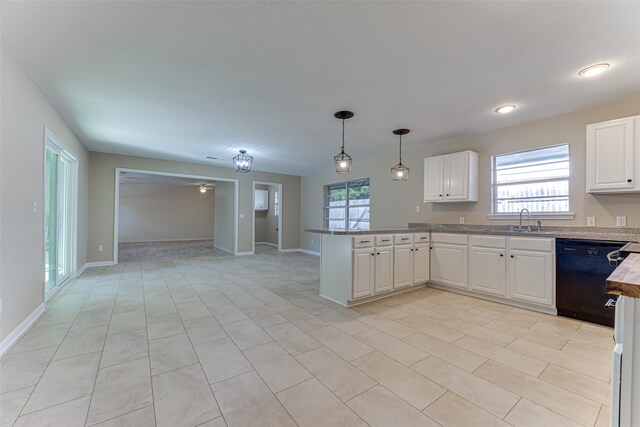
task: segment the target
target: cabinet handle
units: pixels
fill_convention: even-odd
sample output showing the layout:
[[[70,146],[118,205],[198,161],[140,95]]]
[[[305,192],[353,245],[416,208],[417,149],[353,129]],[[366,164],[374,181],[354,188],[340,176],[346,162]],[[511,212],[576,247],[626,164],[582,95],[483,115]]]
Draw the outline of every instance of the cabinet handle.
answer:
[[[370,243],[370,241],[368,240],[361,240],[360,243]]]
[[[505,254],[500,254],[500,257],[503,257],[504,255]]]
[[[449,196],[449,194],[446,194],[446,196]]]
[[[632,179],[627,179],[627,182],[630,183],[632,182]]]
[[[371,253],[371,256],[374,256],[375,254],[376,253]]]
[[[382,242],[388,242],[391,240],[387,239],[383,239]]]
[[[444,195],[440,194],[439,193],[439,197],[442,197]]]
[[[514,255],[510,255],[511,258],[514,258]]]
[[[403,238],[400,240],[404,241],[409,240],[409,238]]]
[[[377,251],[377,255],[380,255],[379,251],[378,253]]]

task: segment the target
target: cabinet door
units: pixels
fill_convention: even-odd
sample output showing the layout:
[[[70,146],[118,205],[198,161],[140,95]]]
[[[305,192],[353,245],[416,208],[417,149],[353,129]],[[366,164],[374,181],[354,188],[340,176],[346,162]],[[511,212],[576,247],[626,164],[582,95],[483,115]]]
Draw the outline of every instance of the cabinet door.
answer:
[[[424,202],[433,201],[440,201],[444,199],[444,156],[437,156],[437,157],[424,158]]]
[[[385,292],[393,289],[393,251],[392,247],[383,247],[381,248],[376,248],[375,265],[374,292],[375,293]]]
[[[467,246],[439,243],[433,243],[431,253],[431,280],[437,282],[444,284],[461,288],[467,288],[467,272],[468,250]]]
[[[372,248],[368,249],[353,250],[353,299],[372,295],[373,291],[374,269],[374,253]]]
[[[538,252],[513,249],[509,251],[508,269],[508,297],[528,302],[552,306],[553,304],[553,254],[549,252]]]
[[[634,126],[636,119],[632,118],[626,118],[587,126],[586,144],[587,152],[587,191],[605,192],[610,191],[629,191],[636,188],[635,178],[635,152],[637,148],[635,143]]]
[[[469,288],[475,291],[502,296],[506,296],[506,272],[505,249],[479,247],[471,246],[469,256]]]
[[[444,169],[444,187],[445,191],[444,198],[446,200],[465,200],[469,198],[469,152],[462,152],[447,155],[445,156]]]
[[[394,267],[393,271],[394,277],[394,289],[409,286],[413,284],[413,245],[404,245],[394,247]]]
[[[413,260],[414,273],[413,280],[414,284],[426,283],[429,279],[429,271],[430,251],[428,245],[414,245]]]

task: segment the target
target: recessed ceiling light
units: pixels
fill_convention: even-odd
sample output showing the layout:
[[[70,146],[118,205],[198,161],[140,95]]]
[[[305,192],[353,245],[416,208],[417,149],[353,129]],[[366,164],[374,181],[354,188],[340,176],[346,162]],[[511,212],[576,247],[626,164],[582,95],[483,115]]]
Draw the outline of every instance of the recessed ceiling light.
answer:
[[[495,109],[495,112],[502,114],[504,114],[509,113],[513,111],[517,108],[516,105],[510,104],[506,105],[504,105],[499,107]]]
[[[610,67],[610,64],[606,63],[600,63],[602,64],[598,64],[590,66],[579,71],[578,75],[584,77],[592,77],[600,74],[606,70]]]

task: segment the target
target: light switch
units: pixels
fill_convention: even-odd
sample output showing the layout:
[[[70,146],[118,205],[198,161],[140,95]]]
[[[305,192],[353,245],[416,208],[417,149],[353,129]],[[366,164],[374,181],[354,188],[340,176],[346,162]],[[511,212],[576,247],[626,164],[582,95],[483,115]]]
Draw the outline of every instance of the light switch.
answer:
[[[616,226],[622,227],[626,227],[626,216],[617,216],[616,219]]]
[[[241,218],[239,219],[244,219],[245,216],[244,213],[240,213],[239,217]]]
[[[103,246],[102,244],[98,244],[97,246],[97,250],[98,252],[102,252],[103,250]]]
[[[416,212],[419,213],[420,211],[420,206],[418,205],[416,205]]]
[[[594,216],[588,216],[587,219],[587,226],[590,227],[595,227],[596,225],[596,217]]]
[[[459,224],[463,224],[465,223],[465,219],[462,215],[460,218],[459,216]]]
[[[38,204],[37,200],[33,200],[35,201],[32,201],[32,213],[37,213],[38,208]]]

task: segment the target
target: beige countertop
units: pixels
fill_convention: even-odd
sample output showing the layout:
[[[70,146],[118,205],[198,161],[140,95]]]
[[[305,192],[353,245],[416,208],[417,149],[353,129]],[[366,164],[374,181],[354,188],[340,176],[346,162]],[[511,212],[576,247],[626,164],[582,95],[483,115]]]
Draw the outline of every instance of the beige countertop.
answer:
[[[629,241],[640,242],[640,229],[636,228],[577,227],[542,226],[542,231],[521,232],[517,231],[509,231],[509,226],[475,225],[441,224],[430,224],[410,223],[408,227],[394,227],[365,230],[327,229],[304,229],[308,232],[332,235],[354,235],[389,234],[431,232],[484,235],[515,236],[580,239],[595,240]]]

